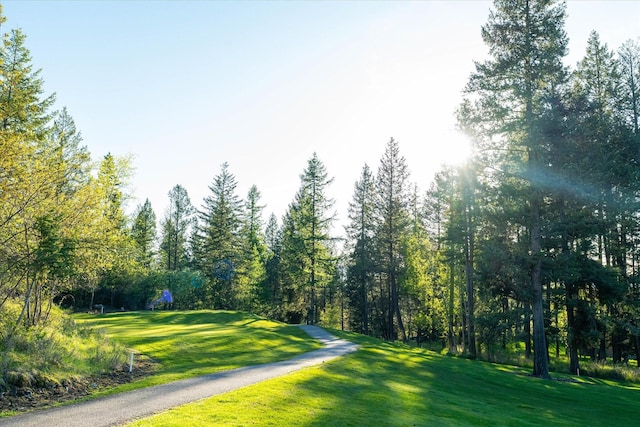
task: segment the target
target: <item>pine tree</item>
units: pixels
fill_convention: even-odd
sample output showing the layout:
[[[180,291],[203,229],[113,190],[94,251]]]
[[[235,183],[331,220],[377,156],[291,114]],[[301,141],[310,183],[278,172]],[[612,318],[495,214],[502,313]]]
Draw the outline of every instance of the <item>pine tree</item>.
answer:
[[[65,107],[60,111],[56,112],[53,116],[53,122],[48,134],[48,144],[55,162],[59,165],[59,169],[61,173],[61,186],[57,191],[67,197],[73,196],[79,187],[86,185],[89,181],[91,165],[91,161],[90,154],[86,146],[81,145],[83,141],[81,134],[77,131],[75,123],[73,119]]]
[[[40,77],[40,70],[33,71],[30,53],[25,44],[26,36],[20,29],[13,29],[3,35],[0,51],[0,130],[5,131],[10,131],[28,138],[33,141],[40,141],[44,138],[46,131],[46,126],[52,116],[49,110],[55,100],[55,94],[42,99],[44,82]],[[6,21],[0,8],[0,25]]]
[[[282,305],[281,272],[281,261],[283,241],[282,231],[279,226],[278,221],[275,215],[271,214],[265,228],[265,243],[266,247],[265,264],[265,279],[263,283],[262,296],[262,300],[265,307],[265,312],[272,318],[280,320],[285,319],[279,309]]]
[[[441,263],[445,265],[446,283],[446,291],[442,296],[446,295],[445,309],[446,317],[446,333],[449,351],[454,353],[456,346],[455,322],[456,314],[455,304],[457,291],[456,282],[456,253],[454,240],[448,238],[450,231],[449,224],[451,220],[453,199],[453,171],[447,168],[437,173],[431,186],[427,193],[425,201],[425,213],[428,235],[435,243],[435,258]]]
[[[188,245],[194,219],[195,210],[192,205],[187,190],[179,184],[172,188],[168,194],[169,200],[169,206],[161,225],[162,229],[161,234],[160,252],[162,264],[167,271],[178,271],[187,267],[190,261],[189,254]]]
[[[408,320],[406,327],[410,336],[416,336],[416,345],[421,345],[423,338],[430,340],[436,340],[446,333],[445,293],[443,271],[436,247],[431,240],[427,231],[427,220],[428,216],[425,208],[427,199],[420,196],[418,186],[414,183],[409,206],[410,225],[402,243],[406,267],[403,275],[401,308]]]
[[[346,228],[349,257],[346,288],[350,312],[350,326],[354,331],[370,335],[370,295],[372,291],[374,275],[376,270],[375,263],[373,242],[375,227],[374,205],[375,199],[375,180],[369,167],[365,163],[359,180],[355,183],[353,198],[349,205],[349,223]]]
[[[150,202],[147,198],[143,204],[138,206],[134,215],[134,221],[131,228],[131,235],[135,243],[135,249],[136,259],[140,266],[147,270],[151,268],[154,256],[154,249],[156,237],[156,216],[151,206]]]
[[[408,217],[408,202],[407,189],[409,173],[405,158],[400,154],[398,142],[391,138],[385,149],[377,174],[376,187],[377,196],[376,201],[376,214],[377,222],[375,238],[381,269],[384,274],[388,301],[388,306],[385,335],[386,339],[396,339],[396,325],[401,339],[407,341],[399,301],[399,282],[403,272],[404,264],[401,242],[409,224]]]
[[[632,128],[628,124],[622,112],[620,63],[616,59],[613,51],[600,42],[598,33],[592,32],[584,59],[579,63],[574,76],[575,85],[574,96],[583,99],[586,107],[582,112],[583,126],[576,130],[580,138],[590,142],[582,147],[588,163],[589,173],[584,179],[597,189],[595,196],[596,204],[592,208],[597,215],[597,245],[600,262],[607,269],[613,269],[621,282],[628,282],[627,272],[629,239],[637,230],[635,210],[638,150]],[[598,331],[591,331],[600,335],[600,343],[593,346],[604,356],[607,335],[610,339],[614,361],[622,361],[622,347],[619,343],[627,339],[626,327],[618,320],[619,302],[612,298],[613,294],[622,295],[607,282],[596,280],[591,289],[597,289],[597,297],[601,304],[608,299],[608,304],[600,308],[600,320],[610,317],[611,321],[602,321]],[[599,276],[606,276],[610,273],[599,269]],[[587,270],[593,270],[585,260]],[[604,325],[612,325],[607,329]]]
[[[332,260],[329,245],[331,238],[329,233],[335,214],[329,211],[335,202],[326,193],[329,185],[334,181],[329,178],[325,166],[314,153],[300,177],[301,181],[301,186],[296,195],[290,213],[299,247],[301,248],[305,266],[305,274],[308,278],[307,284],[304,288],[307,305],[307,323],[314,324],[319,321],[319,315],[318,292],[321,287],[326,285],[333,275]]]
[[[567,37],[564,29],[565,5],[552,0],[495,0],[487,23],[482,29],[482,38],[489,48],[490,60],[476,63],[476,70],[471,76],[466,91],[473,98],[475,113],[467,119],[483,129],[485,149],[496,148],[494,162],[502,161],[509,173],[520,176],[528,182],[528,192],[526,199],[529,211],[527,226],[530,237],[531,288],[534,329],[534,376],[549,378],[544,319],[542,254],[543,244],[542,230],[544,195],[543,177],[545,173],[545,165],[549,164],[548,147],[540,140],[541,114],[547,105],[543,102],[549,92],[565,83],[567,76],[562,60],[567,51]],[[510,160],[511,166],[505,164],[505,160]]]
[[[256,304],[259,299],[259,294],[258,290],[265,279],[265,262],[266,248],[264,240],[262,213],[264,206],[260,204],[261,195],[257,187],[254,184],[249,190],[245,204],[245,211],[244,221],[241,231],[241,236],[243,248],[241,263],[238,273],[240,276],[240,284],[239,288],[241,305],[240,308],[248,311],[255,312]]]
[[[274,285],[279,284],[281,288],[281,303],[279,318],[289,323],[299,323],[305,320],[310,322],[309,315],[310,307],[305,300],[308,294],[309,261],[305,244],[304,235],[298,219],[298,206],[292,202],[282,219],[280,256],[278,260],[279,270],[276,277],[277,281]],[[274,296],[278,290],[274,288]],[[275,299],[276,305],[279,299]]]
[[[241,240],[240,235],[243,211],[242,202],[236,194],[237,181],[234,175],[229,171],[228,163],[223,163],[220,173],[214,178],[214,182],[209,187],[211,194],[204,199],[204,205],[202,210],[198,212],[198,223],[195,236],[193,252],[196,265],[209,280],[210,290],[207,303],[217,308],[231,309],[237,307],[238,285],[236,274],[236,268],[240,265],[241,257]]]
[[[636,136],[640,137],[640,129],[639,125],[640,119],[640,44],[632,40],[628,40],[622,45],[618,51],[618,56],[620,65],[621,83],[621,96],[624,110]]]

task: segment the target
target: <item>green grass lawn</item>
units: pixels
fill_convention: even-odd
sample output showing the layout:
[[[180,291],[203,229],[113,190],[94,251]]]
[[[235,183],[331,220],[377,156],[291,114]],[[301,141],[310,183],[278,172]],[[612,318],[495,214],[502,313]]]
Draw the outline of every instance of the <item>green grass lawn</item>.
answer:
[[[130,424],[136,426],[230,425],[235,426],[529,426],[537,425],[596,426],[626,426],[637,425],[640,412],[640,386],[580,378],[580,383],[542,380],[527,376],[528,372],[519,368],[449,357],[432,352],[384,342],[357,335],[333,331],[363,346],[358,352],[325,364],[170,410],[164,413]]]
[[[160,363],[157,372],[151,377],[107,391],[109,393],[158,384],[239,367],[288,359],[298,354],[320,348],[320,344],[310,338],[298,327],[267,320],[253,315],[238,312],[205,310],[188,312],[164,311],[130,312],[99,315],[82,314],[74,316],[76,322],[104,330],[108,336],[135,350],[136,356],[144,355]]]

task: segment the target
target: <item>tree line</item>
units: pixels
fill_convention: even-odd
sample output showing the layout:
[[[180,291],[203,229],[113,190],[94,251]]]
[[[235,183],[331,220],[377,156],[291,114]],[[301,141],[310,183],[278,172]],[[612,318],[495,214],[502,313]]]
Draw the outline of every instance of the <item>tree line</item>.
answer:
[[[51,304],[93,309],[97,304],[143,310],[166,288],[173,294],[172,309],[216,308],[246,310],[291,323],[321,323],[387,339],[439,342],[450,351],[489,357],[522,344],[536,376],[549,377],[549,355],[567,352],[572,373],[578,372],[580,356],[624,362],[633,357],[640,362],[640,287],[638,283],[640,252],[639,179],[640,45],[632,39],[613,51],[592,32],[583,59],[573,67],[565,65],[568,37],[564,30],[565,2],[546,0],[496,0],[481,33],[490,57],[475,64],[456,115],[458,126],[473,142],[474,154],[463,166],[442,168],[425,192],[410,180],[410,172],[397,140],[390,138],[375,170],[365,163],[354,186],[344,233],[335,229],[334,201],[327,195],[333,179],[315,153],[300,172],[300,185],[282,218],[264,216],[265,206],[255,185],[244,198],[237,194],[237,181],[227,163],[222,164],[200,206],[193,205],[185,188],[178,184],[168,192],[168,207],[159,221],[148,199],[129,216],[124,210],[131,173],[128,159],[110,155],[93,162],[67,110],[52,111],[56,96],[44,96],[40,71],[33,71],[23,32],[13,29],[2,37],[0,73],[0,308],[8,299],[21,301],[23,309],[14,324],[23,328],[45,320]]]

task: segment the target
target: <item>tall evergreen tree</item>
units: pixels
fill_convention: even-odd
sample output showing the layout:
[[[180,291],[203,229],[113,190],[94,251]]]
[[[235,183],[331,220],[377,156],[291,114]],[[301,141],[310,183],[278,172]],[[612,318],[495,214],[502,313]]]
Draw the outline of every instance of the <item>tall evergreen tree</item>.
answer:
[[[547,106],[543,101],[553,89],[565,83],[568,76],[562,61],[567,52],[567,37],[564,30],[565,4],[554,0],[495,0],[487,24],[482,27],[482,38],[489,48],[490,59],[476,63],[476,70],[471,76],[466,91],[475,97],[475,117],[467,120],[483,124],[487,143],[503,145],[497,150],[493,154],[505,153],[512,162],[510,173],[522,176],[529,184],[526,200],[529,211],[527,226],[530,237],[532,306],[534,327],[534,376],[548,378],[548,360],[545,334],[543,292],[543,240],[542,231],[544,195],[543,179],[545,168],[549,163],[547,147],[540,137],[541,114]]]
[[[588,42],[586,55],[578,65],[574,78],[579,89],[577,93],[586,99],[587,108],[583,113],[586,125],[579,129],[581,136],[590,142],[588,158],[592,159],[589,176],[590,182],[598,189],[597,202],[594,210],[598,217],[598,255],[603,266],[614,270],[621,282],[628,282],[627,257],[630,237],[637,231],[636,210],[638,146],[637,139],[624,116],[621,86],[620,64],[605,44],[600,43],[598,35],[594,31]],[[621,296],[610,283],[601,282],[595,286],[600,302],[607,305],[602,307],[604,321],[600,320],[600,352],[603,358],[606,336],[610,337],[613,359],[617,362],[622,360],[623,347],[620,343],[627,340],[626,328],[619,320],[620,303],[611,298],[614,294]],[[612,325],[607,329],[604,325]]]
[[[418,187],[415,183],[411,192],[409,209],[410,225],[406,234],[403,239],[403,250],[406,268],[403,275],[402,298],[400,302],[402,312],[407,316],[406,328],[410,336],[416,336],[416,342],[419,346],[424,338],[434,340],[442,336],[445,330],[446,320],[444,294],[444,285],[442,264],[439,259],[439,255],[428,234],[426,220],[428,216],[425,209],[426,199],[420,196]]]
[[[40,70],[33,71],[30,53],[25,44],[26,36],[20,29],[13,29],[6,33],[3,33],[0,51],[0,129],[17,133],[34,140],[42,140],[46,132],[46,126],[51,117],[50,108],[55,100],[55,94],[43,98],[43,81],[40,75]],[[5,19],[0,8],[0,28]]]
[[[329,233],[335,214],[330,211],[334,202],[326,193],[329,186],[333,180],[329,178],[325,167],[314,152],[300,178],[301,186],[296,195],[290,213],[302,253],[305,267],[305,274],[308,278],[307,284],[304,289],[307,306],[307,322],[315,325],[319,320],[318,290],[329,282],[333,276],[332,259],[329,246],[331,239]]]
[[[131,228],[131,235],[135,244],[135,255],[138,262],[144,269],[149,270],[152,265],[155,251],[154,249],[156,237],[156,216],[151,206],[150,202],[147,198],[143,204],[138,206],[134,215],[134,221]]]
[[[263,224],[262,213],[265,206],[260,204],[261,194],[257,187],[254,184],[249,190],[245,204],[245,213],[244,232],[246,240],[250,248],[257,250],[261,256],[264,252],[264,245]]]
[[[261,195],[257,187],[254,184],[249,190],[245,204],[245,210],[244,221],[241,231],[241,237],[243,248],[240,270],[240,292],[241,309],[254,312],[259,298],[259,289],[265,279],[265,263],[266,249],[263,228],[262,211],[265,207],[260,204]]]
[[[242,225],[243,208],[241,199],[236,194],[237,181],[235,177],[229,170],[228,164],[224,162],[220,172],[209,187],[211,194],[204,199],[204,206],[198,213],[198,222],[194,242],[194,259],[197,266],[208,279],[210,288],[207,303],[217,308],[233,308],[237,306],[238,284],[235,272],[241,260],[241,244],[240,233]]]
[[[405,158],[400,153],[398,142],[391,138],[386,147],[379,166],[376,183],[376,215],[377,219],[376,236],[376,242],[380,265],[384,275],[388,294],[387,330],[385,334],[387,339],[395,339],[398,331],[401,340],[406,341],[406,335],[399,303],[399,283],[403,273],[404,263],[401,243],[408,226],[408,198],[407,189],[409,173]]]
[[[298,221],[298,208],[295,203],[291,203],[287,211],[282,218],[280,255],[278,264],[280,268],[277,276],[281,291],[281,297],[280,318],[289,323],[299,323],[305,320],[310,321],[308,317],[310,308],[306,301],[308,293],[309,262],[302,231]]]
[[[282,231],[274,214],[271,214],[265,228],[265,244],[266,248],[265,263],[265,279],[263,283],[262,296],[262,300],[265,306],[265,312],[272,318],[280,320],[284,320],[281,310],[282,304],[281,261],[283,241]]]
[[[375,229],[375,213],[374,209],[375,195],[375,181],[369,166],[364,164],[359,180],[355,183],[353,198],[349,205],[349,223],[346,227],[347,241],[347,246],[349,253],[349,260],[347,270],[347,280],[346,287],[349,300],[350,316],[350,325],[353,330],[365,334],[370,334],[370,294],[372,290],[374,276],[376,272],[373,241]]]
[[[446,168],[435,175],[433,183],[427,193],[425,201],[425,212],[427,232],[431,240],[435,242],[435,256],[441,263],[446,264],[446,295],[445,308],[447,329],[446,333],[449,351],[454,352],[456,347],[455,321],[456,315],[455,304],[457,291],[456,282],[456,260],[453,240],[447,238],[449,233],[449,223],[451,219],[453,198],[453,178],[451,169]]]
[[[192,205],[187,190],[179,184],[172,188],[168,194],[169,200],[169,207],[161,224],[161,235],[160,252],[162,265],[169,271],[174,271],[181,270],[187,267],[189,263],[189,250],[188,245],[194,221],[195,210]]]
[[[72,195],[79,187],[87,184],[90,176],[90,155],[86,146],[81,145],[83,140],[81,134],[77,130],[74,120],[65,107],[62,110],[55,113],[53,117],[53,122],[48,134],[52,153],[60,167],[63,185],[57,190],[67,196]]]
[[[628,121],[631,125],[635,134],[640,138],[640,47],[640,43],[632,40],[628,40],[622,45],[618,51],[618,56],[620,65],[621,81],[621,92],[622,104],[625,111],[625,116],[628,117]]]

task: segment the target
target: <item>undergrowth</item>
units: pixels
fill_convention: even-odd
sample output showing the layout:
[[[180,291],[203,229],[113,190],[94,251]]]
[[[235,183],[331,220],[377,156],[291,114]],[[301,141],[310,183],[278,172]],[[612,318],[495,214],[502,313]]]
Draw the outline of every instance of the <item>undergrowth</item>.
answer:
[[[47,320],[35,326],[15,325],[22,305],[15,301],[7,301],[0,308],[0,382],[0,391],[7,390],[16,387],[51,387],[59,385],[65,380],[108,372],[126,361],[126,348],[110,340],[102,333],[77,324],[71,317],[57,307],[53,307]]]
[[[582,376],[606,380],[622,381],[632,383],[640,383],[640,368],[635,366],[636,362],[614,364],[610,361],[593,361],[586,358],[580,359],[580,366],[579,375]],[[491,352],[482,351],[474,358],[479,360],[498,364],[515,366],[533,370],[533,360],[525,356],[523,343],[518,343],[499,350],[493,347]],[[570,375],[568,357],[562,355],[559,357],[549,357],[549,369],[551,373]],[[464,348],[452,352],[445,348],[439,347],[439,343],[430,343],[432,344],[422,346],[434,351],[454,357],[471,358]]]

